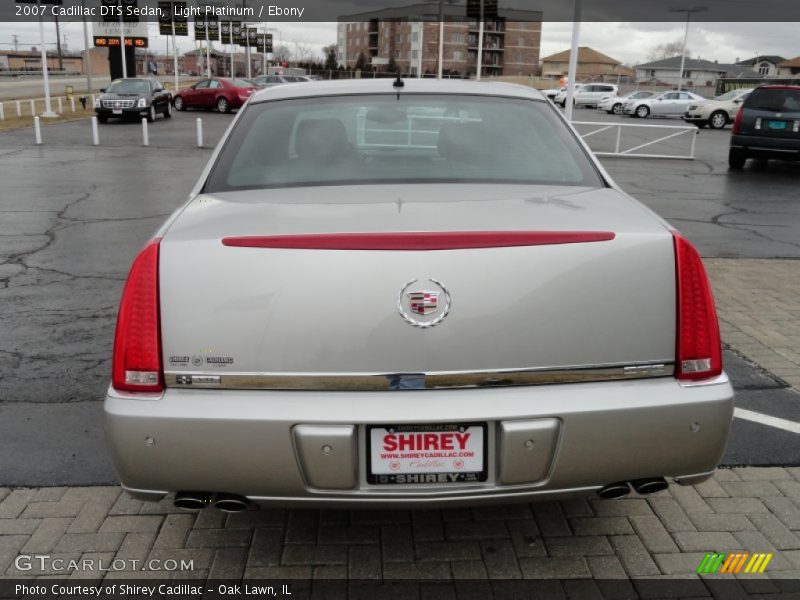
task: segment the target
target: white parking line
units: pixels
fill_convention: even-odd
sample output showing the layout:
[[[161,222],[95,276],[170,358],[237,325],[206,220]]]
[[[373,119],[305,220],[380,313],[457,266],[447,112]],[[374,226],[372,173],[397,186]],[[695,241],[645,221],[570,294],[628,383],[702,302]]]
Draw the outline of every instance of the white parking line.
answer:
[[[734,408],[734,417],[758,423],[790,432],[800,434],[800,423],[795,422],[780,418],[739,408]]]

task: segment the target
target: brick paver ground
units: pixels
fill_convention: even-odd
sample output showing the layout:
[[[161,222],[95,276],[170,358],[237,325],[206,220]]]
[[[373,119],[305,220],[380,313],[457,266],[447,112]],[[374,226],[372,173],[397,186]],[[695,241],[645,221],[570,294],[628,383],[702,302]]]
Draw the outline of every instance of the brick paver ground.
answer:
[[[748,358],[784,380],[794,388],[800,391],[800,260],[722,259],[705,259],[705,264],[712,282],[718,309],[722,337],[725,342]]]
[[[20,571],[14,561],[18,555],[43,554],[68,560],[103,559],[107,565],[116,559],[193,561],[194,570],[183,575],[199,578],[392,578],[437,579],[594,578],[598,579],[680,577],[697,578],[695,572],[706,551],[743,551],[776,553],[764,575],[731,575],[727,578],[758,578],[762,587],[775,579],[800,579],[800,468],[741,468],[721,471],[711,480],[693,487],[670,486],[669,490],[647,498],[632,496],[615,502],[586,497],[569,501],[429,511],[370,511],[254,509],[229,515],[210,507],[198,513],[173,508],[170,497],[161,503],[145,503],[132,499],[114,487],[88,487],[21,489],[0,488],[0,572],[6,577],[55,574],[34,564],[32,570]],[[158,576],[164,573],[119,571],[107,576]],[[91,573],[75,571],[69,577],[85,577]]]

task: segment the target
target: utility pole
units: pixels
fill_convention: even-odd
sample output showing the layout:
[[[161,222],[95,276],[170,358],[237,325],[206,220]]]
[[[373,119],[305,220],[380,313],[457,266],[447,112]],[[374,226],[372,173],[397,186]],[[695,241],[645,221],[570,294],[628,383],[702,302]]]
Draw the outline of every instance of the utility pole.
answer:
[[[13,33],[12,38],[14,47],[14,51],[17,52],[18,50],[18,35],[14,34]]]
[[[58,17],[55,13],[54,18],[56,30],[57,44],[57,50],[59,66],[59,70],[63,72],[63,60],[61,42],[60,30]]]

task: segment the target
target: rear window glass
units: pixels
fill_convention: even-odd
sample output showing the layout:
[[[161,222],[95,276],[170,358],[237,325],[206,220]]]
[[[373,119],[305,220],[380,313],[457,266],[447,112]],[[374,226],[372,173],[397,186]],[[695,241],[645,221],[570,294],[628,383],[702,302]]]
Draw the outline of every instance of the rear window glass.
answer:
[[[246,80],[240,79],[232,79],[228,82],[235,87],[240,88],[245,88],[252,87],[252,83]]]
[[[547,103],[529,100],[462,95],[424,94],[382,94],[269,101],[250,105],[237,123],[215,164],[205,188],[208,192],[275,187],[384,183],[479,182],[553,184],[602,187],[602,180],[576,138]]]
[[[756,88],[748,97],[744,104],[745,107],[757,110],[763,110],[781,112],[796,112],[800,111],[800,89],[774,89]]]

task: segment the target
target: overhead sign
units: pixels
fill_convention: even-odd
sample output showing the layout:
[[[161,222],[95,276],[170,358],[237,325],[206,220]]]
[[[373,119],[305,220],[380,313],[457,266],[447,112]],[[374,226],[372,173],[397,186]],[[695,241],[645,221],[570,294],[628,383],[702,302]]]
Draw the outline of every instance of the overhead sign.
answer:
[[[243,47],[251,47],[255,48],[257,45],[258,33],[256,28],[249,28],[243,27],[241,31],[241,38],[238,44]]]
[[[119,20],[114,21],[92,21],[94,45],[100,47],[119,46],[121,33]],[[123,27],[122,31],[126,39],[126,47],[132,46],[137,47],[148,47],[148,29],[147,22],[136,21],[136,22],[127,21],[122,23]]]
[[[241,37],[241,33],[242,25],[241,21],[232,21],[220,20],[220,41],[224,44],[239,44]]]
[[[262,53],[269,53],[273,52],[272,39],[272,34],[258,34],[257,39],[256,48],[257,52]]]
[[[218,18],[213,16],[211,17],[196,17],[194,22],[195,36],[195,40],[201,40],[218,41],[220,36]]]
[[[177,36],[188,36],[188,20],[186,16],[186,2],[180,1],[173,2],[168,0],[158,2],[158,7],[160,12],[159,21],[159,33],[162,35],[171,35],[173,32],[173,21],[174,23],[174,34]]]

